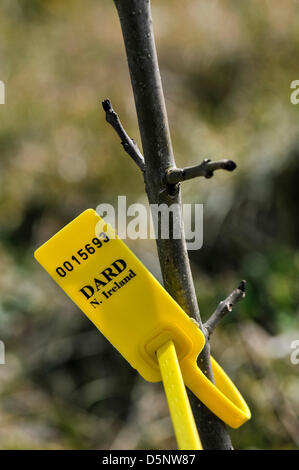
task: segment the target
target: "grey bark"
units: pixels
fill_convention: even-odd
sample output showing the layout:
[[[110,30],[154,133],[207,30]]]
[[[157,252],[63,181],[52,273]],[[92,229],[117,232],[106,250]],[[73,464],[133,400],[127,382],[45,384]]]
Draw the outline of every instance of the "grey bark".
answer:
[[[114,0],[119,15],[126,51],[142,143],[145,165],[144,177],[147,194],[150,204],[181,204],[181,195],[179,185],[167,183],[167,173],[171,168],[175,168],[175,163],[172,146],[155,45],[149,0]],[[176,223],[181,233],[180,239],[171,239],[171,233],[168,240],[162,239],[157,239],[157,248],[165,287],[170,294],[179,304],[189,316],[195,319],[203,331],[203,328],[194,287],[185,241],[182,217],[178,216]],[[190,392],[191,404],[204,449],[232,449],[231,441],[224,424]],[[210,347],[208,341],[198,360],[198,364],[202,371],[213,381],[213,377],[210,360]]]

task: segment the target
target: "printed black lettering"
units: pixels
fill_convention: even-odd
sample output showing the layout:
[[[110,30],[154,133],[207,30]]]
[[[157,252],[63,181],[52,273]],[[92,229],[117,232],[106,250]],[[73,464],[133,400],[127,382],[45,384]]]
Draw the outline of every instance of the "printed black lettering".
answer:
[[[119,273],[118,272],[114,273],[113,274],[112,268],[107,268],[100,273],[106,278],[108,282],[112,280],[111,279],[112,277],[116,277]]]
[[[119,259],[115,261],[112,264],[118,272],[119,273],[121,273],[126,267],[127,266],[125,261],[123,259]],[[120,263],[120,267],[119,265]]]
[[[100,289],[100,287],[105,286],[107,283],[103,281],[96,278],[94,278],[95,285],[97,289],[98,292]]]
[[[80,289],[80,290],[85,296],[88,299],[90,299],[94,293],[94,290],[92,286],[87,285]]]
[[[91,304],[93,308],[97,308],[96,305],[100,305],[98,301],[94,298],[91,302],[90,300],[90,304]]]

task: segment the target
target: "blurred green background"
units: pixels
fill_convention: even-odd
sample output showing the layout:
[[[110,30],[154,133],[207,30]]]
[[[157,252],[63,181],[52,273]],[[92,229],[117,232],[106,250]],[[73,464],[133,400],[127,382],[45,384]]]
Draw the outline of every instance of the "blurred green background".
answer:
[[[145,383],[98,332],[34,260],[33,251],[80,212],[103,202],[115,203],[118,195],[127,195],[129,203],[146,201],[142,178],[134,163],[123,151],[118,138],[105,120],[99,101],[109,97],[131,136],[140,143],[136,116],[119,22],[112,0],[0,0],[0,79],[6,83],[6,104],[1,106],[0,149],[0,338],[6,344],[6,365],[0,365],[0,448],[17,449],[176,449],[162,385]],[[298,123],[299,106],[290,103],[290,83],[299,78],[299,2],[294,0],[209,1],[191,0],[152,0],[152,7],[157,46],[177,165],[184,166],[198,163],[204,158],[231,158],[239,164],[235,173],[217,172],[212,180],[198,179],[183,184],[184,202],[204,203],[204,247],[190,256],[202,316],[205,320],[242,278],[248,281],[247,296],[221,324],[212,339],[213,354],[237,384],[252,409],[252,421],[231,433],[236,449],[299,449],[299,429],[296,413],[299,407],[299,366],[290,362],[292,340],[299,339],[298,313],[299,235],[298,204],[299,154]],[[129,245],[156,276],[161,280],[154,242],[138,240]]]

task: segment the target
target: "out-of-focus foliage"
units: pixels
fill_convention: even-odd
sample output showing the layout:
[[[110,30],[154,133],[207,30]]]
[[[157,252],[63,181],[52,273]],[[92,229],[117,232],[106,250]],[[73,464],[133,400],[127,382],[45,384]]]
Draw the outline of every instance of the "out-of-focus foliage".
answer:
[[[152,449],[175,448],[166,402],[159,384],[147,384],[135,373],[33,260],[33,250],[84,209],[106,202],[115,203],[119,194],[128,195],[128,203],[145,200],[142,178],[134,164],[124,153],[112,129],[106,124],[99,102],[109,96],[131,135],[139,142],[136,117],[119,23],[112,0],[59,1],[51,0],[2,0],[0,8],[0,79],[6,83],[6,104],[0,107],[0,227],[1,231],[0,314],[0,339],[6,343],[6,365],[0,365],[0,448],[147,448]],[[299,51],[298,2],[293,0],[209,1],[152,0],[153,14],[159,57],[176,157],[178,166],[198,163],[203,157],[235,159],[239,167],[234,173],[217,172],[211,180],[195,180],[183,184],[184,201],[204,203],[204,247],[190,255],[202,315],[205,319],[243,277],[248,281],[247,297],[219,327],[212,340],[214,354],[238,385],[252,408],[253,420],[232,434],[234,445],[239,448],[299,448],[299,433],[296,413],[299,403],[299,366],[290,362],[291,341],[299,338],[298,318],[299,230],[297,205],[299,172],[298,107],[290,103],[290,82],[299,78],[298,59]],[[153,244],[140,240],[129,245],[155,274],[159,272]]]

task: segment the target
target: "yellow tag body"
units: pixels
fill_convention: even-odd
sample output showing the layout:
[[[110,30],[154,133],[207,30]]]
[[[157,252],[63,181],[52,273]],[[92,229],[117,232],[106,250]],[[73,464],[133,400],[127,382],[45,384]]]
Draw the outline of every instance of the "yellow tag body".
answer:
[[[61,230],[35,252],[35,257],[50,275],[70,297],[112,344],[145,379],[152,382],[161,381],[161,375],[156,353],[167,343],[172,341],[178,358],[184,382],[201,401],[226,423],[235,428],[250,418],[250,410],[239,392],[229,378],[212,357],[211,361],[215,380],[215,386],[197,366],[196,360],[205,343],[204,335],[193,320],[189,318],[181,308],[129,249],[117,236],[114,230],[100,218],[94,210],[88,209]]]
[[[100,218],[94,210],[88,209],[61,230],[35,252],[35,257],[50,275],[70,297],[112,344],[145,379],[153,382],[162,380],[155,352],[170,339],[174,342],[179,361],[187,359],[194,363],[205,342],[204,336],[197,326],[173,299],[116,234],[114,230]]]

